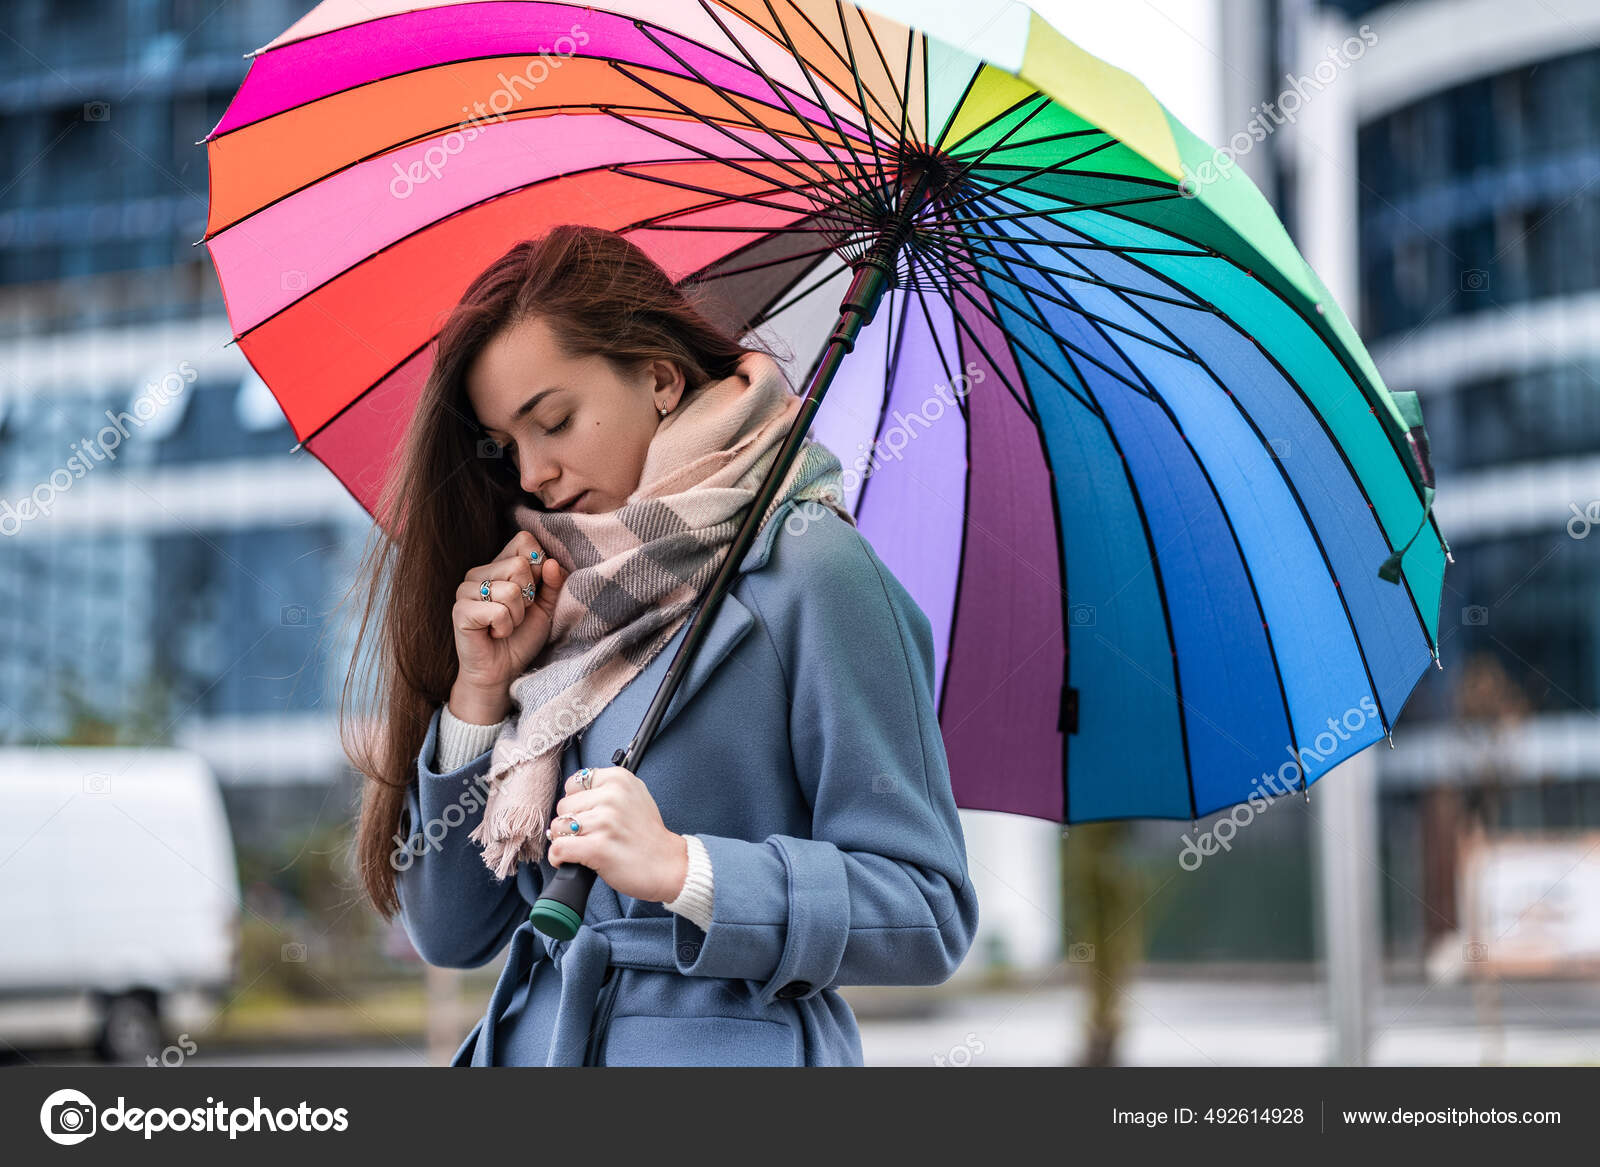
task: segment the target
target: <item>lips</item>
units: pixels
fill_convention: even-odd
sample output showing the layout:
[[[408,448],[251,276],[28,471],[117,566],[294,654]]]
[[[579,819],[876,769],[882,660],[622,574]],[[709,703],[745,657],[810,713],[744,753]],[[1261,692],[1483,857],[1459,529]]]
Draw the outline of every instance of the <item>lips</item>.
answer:
[[[565,502],[556,505],[552,509],[560,511],[568,510],[588,493],[588,491],[584,491]]]

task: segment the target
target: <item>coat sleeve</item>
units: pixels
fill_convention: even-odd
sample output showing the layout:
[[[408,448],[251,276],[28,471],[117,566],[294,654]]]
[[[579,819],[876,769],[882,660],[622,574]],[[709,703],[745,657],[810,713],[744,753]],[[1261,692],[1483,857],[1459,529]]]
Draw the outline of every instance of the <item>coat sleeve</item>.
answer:
[[[499,881],[484,863],[481,849],[469,836],[483,818],[485,791],[482,781],[490,763],[492,747],[447,773],[433,771],[441,710],[435,709],[417,760],[417,781],[407,788],[406,813],[392,851],[401,921],[416,951],[428,963],[439,967],[476,968],[488,963],[506,944],[527,913],[515,875]]]
[[[830,511],[795,532],[786,528],[775,539],[772,564],[748,576],[750,595],[781,662],[791,707],[789,733],[796,774],[813,813],[810,837],[773,834],[759,842],[698,832],[716,871],[716,891],[709,929],[675,916],[675,957],[680,973],[760,981],[763,1004],[787,987],[786,997],[803,999],[829,987],[866,984],[925,985],[945,982],[964,960],[976,933],[978,909],[933,696],[934,643],[929,619],[856,530]]]

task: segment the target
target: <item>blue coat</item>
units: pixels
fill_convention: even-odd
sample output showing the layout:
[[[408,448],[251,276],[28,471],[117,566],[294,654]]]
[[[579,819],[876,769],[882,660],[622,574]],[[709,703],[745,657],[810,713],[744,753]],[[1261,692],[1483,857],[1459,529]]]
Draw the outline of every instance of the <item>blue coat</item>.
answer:
[[[541,889],[539,865],[522,863],[513,877],[496,881],[469,835],[482,817],[481,782],[491,751],[445,774],[433,771],[439,714],[434,712],[408,795],[410,849],[396,852],[401,919],[418,953],[435,966],[474,968],[512,947],[487,1009],[451,1065],[862,1065],[857,1024],[837,985],[934,985],[948,980],[970,950],[979,913],[936,714],[932,630],[928,618],[859,532],[829,509],[787,501],[760,530],[638,768],[669,829],[702,838],[714,869],[713,917],[708,931],[655,903],[621,895],[596,878],[578,935],[558,942],[533,928],[527,916]],[[563,752],[563,777],[586,765],[603,768],[635,732],[687,628],[687,620],[670,643]]]

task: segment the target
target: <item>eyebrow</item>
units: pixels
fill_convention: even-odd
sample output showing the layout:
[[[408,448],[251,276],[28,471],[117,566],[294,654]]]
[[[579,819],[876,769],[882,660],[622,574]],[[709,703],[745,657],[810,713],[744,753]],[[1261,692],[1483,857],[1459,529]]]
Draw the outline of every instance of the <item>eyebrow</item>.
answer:
[[[513,414],[510,420],[512,424],[520,420],[532,411],[541,400],[553,393],[562,390],[565,386],[558,385],[541,391],[526,400]],[[489,430],[495,427],[484,427]]]

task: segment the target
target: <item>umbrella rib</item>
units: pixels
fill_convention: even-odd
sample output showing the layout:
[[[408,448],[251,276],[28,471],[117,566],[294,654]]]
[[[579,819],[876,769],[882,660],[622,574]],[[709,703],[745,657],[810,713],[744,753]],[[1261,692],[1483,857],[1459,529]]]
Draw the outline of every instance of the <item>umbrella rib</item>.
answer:
[[[1004,255],[991,249],[985,249],[982,254],[1055,276],[1131,294],[1199,312],[1207,312],[1205,308],[1191,300],[1183,300],[1140,289],[1112,283],[1099,276],[1071,272],[1017,256]],[[996,242],[1019,246],[1019,241],[1015,237],[995,236],[991,238]],[[940,235],[955,239],[961,239],[958,232],[938,231]],[[1198,253],[1181,252],[1177,254],[1193,255]]]
[[[614,107],[606,106],[601,110],[609,115],[681,147],[705,160],[731,167],[769,184],[773,181],[771,177],[750,169],[729,158],[720,158],[706,153],[699,148],[680,141],[667,133],[638,123],[617,112]]]
[[[1048,95],[1036,92],[1015,103],[1010,107],[976,127],[964,137],[963,141],[969,140],[1011,114],[1036,97],[1041,99],[1038,105],[1024,117],[1020,119],[1002,136],[981,151],[969,162],[965,162],[961,169],[953,176],[952,184],[963,182],[973,169],[1035,117],[1044,110],[1051,107],[1052,102]],[[954,159],[965,159],[966,155],[954,152],[949,156]]]
[[[1174,432],[1183,443],[1195,467],[1205,480],[1218,513],[1227,527],[1239,562],[1246,578],[1264,634],[1268,656],[1272,664],[1284,711],[1291,747],[1296,757],[1300,756],[1296,731],[1272,631],[1267,621],[1252,566],[1241,545],[1228,510],[1208,468],[1190,441],[1179,420],[1163,396],[1147,378],[1140,367],[1099,325],[1099,319],[1074,303],[1063,305],[1088,319],[1107,345],[1121,358],[1145,386],[1144,394],[1166,417]],[[1129,329],[1124,329],[1146,343],[1155,343]],[[1302,767],[1302,790],[1307,779]],[[1164,345],[1156,345],[1166,351],[1173,352]]]
[[[947,204],[948,209],[957,210],[968,204],[1013,188],[1019,188],[1044,197],[1056,197],[1045,191],[1037,191],[1022,185],[1035,179],[1049,175],[1062,175],[1077,178],[1101,178],[1117,182],[1134,183],[1163,190],[1163,195],[1153,197],[1174,198],[1184,197],[1178,186],[1111,172],[1070,169],[1070,164],[1120,143],[1117,139],[1108,137],[1104,142],[1064,159],[1059,159],[1040,167],[1030,168],[997,185],[980,187],[971,194]],[[1010,163],[996,163],[987,169],[995,172],[1013,169]],[[1118,203],[1096,204],[1073,204],[1069,207],[1092,209],[1100,205],[1114,206]],[[1152,201],[1147,197],[1138,201]]]
[[[1143,335],[1128,326],[1101,316],[1083,307],[1062,288],[1060,297],[991,267],[981,266],[982,271],[1019,288],[1029,295],[1035,295],[1055,303],[1087,319],[1133,336],[1182,359],[1191,359],[1189,354]],[[1018,262],[1031,267],[1039,267],[995,252],[982,252],[1005,263]],[[1047,269],[1040,267],[1054,286],[1060,288]],[[1180,306],[1192,308],[1194,306],[1175,301],[1170,301]],[[1084,276],[1084,281],[1092,284],[1099,282]]]
[[[713,266],[702,270],[696,277],[702,282],[717,280],[796,262],[800,260],[833,253],[833,247],[823,247],[806,251],[798,252],[736,268],[724,270]]]
[[[327,172],[275,197],[195,241],[195,245],[216,237],[266,210],[299,194],[336,175],[398,149],[425,141],[447,127],[438,127],[427,132],[414,135],[404,141],[392,143],[374,152],[340,165]],[[587,103],[544,108],[549,112],[540,116],[578,111],[611,112],[618,108],[635,108],[642,114],[671,117],[671,111],[646,107],[621,107],[604,103]],[[519,121],[536,115],[530,112],[505,116],[503,122]],[[580,173],[605,168],[598,165],[578,171],[570,171],[548,177],[559,178],[567,174]],[[727,160],[712,157],[693,147],[683,146],[703,158],[720,162]],[[766,183],[773,181],[767,176],[760,176]],[[660,161],[683,161],[683,159],[665,159]]]
[[[880,183],[887,185],[890,181],[878,143],[877,135],[874,129],[875,120],[866,109],[867,101],[849,32],[844,6],[842,0],[835,0],[835,6],[837,10],[848,56],[850,71],[857,93],[859,107],[862,111],[877,165]]]
[[[788,135],[773,133],[751,116],[743,105],[734,101],[730,93],[711,80],[660,40],[641,22],[636,21],[642,32],[695,77],[702,84],[713,90],[731,106],[736,109],[757,127],[762,129],[785,146],[795,157],[818,171],[819,176],[826,176],[822,167],[816,160],[808,158],[788,140]],[[807,128],[812,137],[835,164],[843,168],[845,163],[820,139],[811,126],[809,120],[801,115],[790,106],[789,111],[796,120]],[[788,104],[787,98],[783,98],[780,90],[761,72],[752,66],[752,72],[766,80],[776,93]],[[696,116],[688,107],[684,106],[685,110]],[[627,72],[626,66],[618,66]],[[667,98],[677,104],[675,99]]]
[[[1027,149],[1054,141],[1091,135],[1108,135],[1106,131],[1095,126],[1079,130],[1064,131],[1012,143],[1009,148],[1015,150]],[[963,141],[984,129],[994,121],[1012,111],[1008,110],[976,128],[973,132],[965,137]],[[971,151],[965,152],[957,150],[949,153],[950,158],[965,159]],[[994,146],[984,148],[983,154],[987,154]],[[1047,95],[1039,95],[1047,97],[1047,103],[1043,108],[1048,108],[1050,103]],[[1001,162],[999,165],[1010,165]],[[1026,97],[1023,101],[1030,100]]]
[[[791,296],[789,300],[774,307],[764,309],[752,319],[751,329],[762,326],[773,317],[793,306],[827,283],[836,278],[843,272],[850,270],[850,265],[842,260],[838,270],[831,271],[817,280],[803,291]]]
[[[1162,613],[1169,647],[1180,744],[1183,751],[1186,784],[1192,819],[1196,808],[1186,709],[1182,696],[1182,683],[1178,668],[1171,614],[1167,599],[1163,573],[1141,495],[1119,441],[1097,400],[1091,385],[1070,355],[1063,350],[1062,356],[1089,396],[1087,401],[1074,390],[1068,390],[1100,423],[1119,458],[1132,500],[1138,514]],[[1047,434],[1033,410],[1026,410],[1034,428],[1050,478],[1050,494],[1054,519],[1063,608],[1070,601],[1062,517]],[[998,319],[997,315],[969,293],[963,291],[976,309],[996,324],[1005,342],[1021,350],[1059,381],[1066,383],[1051,367],[1026,348]],[[1061,682],[1064,688],[1070,685],[1071,648],[1068,621],[1063,610],[1063,657]],[[1063,734],[1062,780],[1063,784],[1063,821],[1070,821],[1068,744]],[[950,305],[953,319],[965,329],[997,373],[1000,367],[989,355],[952,301]],[[971,465],[970,430],[968,426],[968,465]],[[984,295],[993,298],[989,289],[983,287]]]
[[[1212,258],[1217,254],[1210,250],[1195,250],[1184,248],[1166,248],[1110,244],[1092,240],[1086,236],[1073,240],[1051,240],[1050,244],[1054,249],[1066,251],[1107,251],[1119,254],[1158,254],[1197,258]],[[1007,243],[1015,241],[1015,236],[1003,235],[992,235],[974,231],[954,231],[938,227],[935,221],[923,221],[916,226],[918,234],[931,234],[947,236],[960,241],[975,240],[984,242]]]
[[[931,147],[931,152],[936,155],[942,153],[945,140],[958,112],[963,108],[982,71],[981,67],[973,70],[967,79],[959,98],[950,108],[950,113],[940,130],[938,137]],[[925,110],[928,98],[926,40],[924,46],[924,90]]]
[[[605,168],[627,177],[712,196],[710,201],[688,208],[681,208],[668,213],[672,215],[704,212],[718,205],[733,202],[744,203],[766,209],[796,213],[804,213],[802,208],[771,202],[752,194],[724,191],[662,176],[635,172],[626,168],[634,164],[626,163],[612,163]],[[767,193],[775,194],[783,192],[809,197],[806,188],[793,188],[780,184],[770,188]]]
[[[1056,381],[1064,391],[1071,395],[1092,412],[1099,413],[1098,408],[1080,395],[1078,389],[1065,380],[1052,366],[1051,362],[1034,352],[1020,341],[1013,337],[1005,324],[961,285],[952,285],[953,290],[957,290],[972,303],[975,309],[989,319],[1001,333],[1007,337],[1008,342],[1014,345],[1027,355]],[[1037,418],[1032,407],[1024,403],[1002,373],[1002,379],[1019,406],[1032,418],[1037,422]],[[1070,345],[1045,327],[1040,327],[1059,348],[1064,345]],[[953,297],[946,295],[953,315],[959,319],[961,313],[956,309]],[[974,333],[974,342],[988,358],[987,351]],[[1106,369],[1107,374],[1122,380],[1121,376],[1113,370]],[[936,289],[944,296],[944,290],[936,285]],[[1139,391],[1137,387],[1130,384],[1130,388]],[[1019,312],[1020,316],[1027,314]],[[997,371],[999,366],[995,364]]]
[[[1060,685],[1063,699],[1071,684],[1071,652],[1069,611],[1070,603],[1068,575],[1059,490],[1045,429],[1038,417],[1036,406],[1024,413],[1029,418],[1047,477],[1047,494],[1051,503],[1057,572],[1063,655],[1060,670]],[[1060,767],[1063,823],[1070,820],[1070,735],[1057,719],[1061,752]],[[968,471],[964,476],[963,519],[970,515],[972,475],[972,428],[970,415],[963,396],[957,400],[967,423],[964,427],[965,453]],[[947,659],[953,655],[965,571],[956,572],[956,593],[952,605],[952,617]],[[925,301],[918,297],[948,377],[950,371]],[[957,357],[961,355],[960,327],[964,322],[952,301],[949,305],[952,320],[958,325],[956,337]],[[959,563],[964,562],[969,529],[973,524],[963,521]],[[979,342],[978,349],[997,373],[1001,370]],[[940,705],[942,709],[949,672],[947,667],[945,678],[941,681]],[[1004,343],[1015,343],[1003,327],[999,332]],[[1093,405],[1085,405],[1091,414],[1105,420]],[[1010,354],[1012,366],[1018,365],[1015,352]],[[976,331],[968,327],[967,332],[976,342]]]
[[[902,158],[906,155],[907,137],[907,121],[909,101],[909,87],[915,40],[914,36],[908,36],[903,85],[897,88],[886,56],[869,20],[863,15],[863,25],[872,44],[893,92],[900,113],[894,153],[895,158]]]
[[[989,223],[1044,214],[1055,216],[1072,213],[1095,211],[1095,212],[1159,201],[1167,201],[1184,196],[1175,191],[1163,194],[1105,201],[1098,203],[1063,203],[1054,207],[1045,207],[1013,213],[982,216],[969,216],[970,221],[976,223]],[[1028,193],[1053,198],[1049,193],[1029,189]],[[1004,188],[997,187],[984,192],[983,198]],[[1085,174],[1080,177],[1100,177],[1092,174]],[[946,209],[955,209],[955,205],[951,203]],[[1108,176],[1120,179],[1122,176]]]
[[[793,0],[788,0],[789,5],[800,19],[804,23],[815,33],[820,42],[830,50],[839,64],[855,72],[853,53],[848,61],[840,53],[832,37],[822,31]],[[892,114],[874,94],[873,103],[886,119],[892,120]],[[873,119],[873,114],[866,108],[864,99],[860,111],[865,122],[870,123]],[[848,45],[849,35],[841,19],[841,27]],[[770,10],[772,6],[769,0],[767,6]],[[773,20],[778,20],[775,11]],[[857,82],[859,88],[859,76]]]
[[[1072,369],[1088,396],[1086,407],[1099,420],[1108,440],[1117,452],[1130,495],[1139,517],[1153,579],[1155,583],[1170,652],[1171,673],[1180,747],[1183,751],[1186,786],[1189,799],[1191,819],[1198,818],[1188,726],[1188,708],[1182,696],[1182,680],[1178,666],[1175,633],[1162,567],[1140,489],[1119,438],[1099,403],[1092,385],[1069,354],[1063,351],[1063,358]],[[1057,511],[1058,541],[1064,541],[1064,528],[1059,526],[1062,517]],[[1039,438],[1045,448],[1048,462],[1048,440],[1041,427]],[[1002,335],[1012,344],[1019,343],[1002,327]],[[1065,588],[1066,573],[1063,565],[1062,576]],[[1068,810],[1064,804],[1064,818]]]
[[[775,85],[759,67],[741,42],[733,35],[715,12],[708,0],[698,0],[701,6],[735,46],[748,64],[752,72],[766,80],[792,114],[805,128],[808,133],[845,173],[850,173],[850,168],[844,160],[837,157],[818,135],[811,119],[800,114],[785,95],[782,88]],[[857,173],[858,194],[866,196],[866,186],[860,185],[860,177]],[[825,104],[819,101],[819,105],[826,109]]]
[[[1131,223],[1142,229],[1157,231],[1175,240],[1188,244],[1193,247],[1202,248],[1206,246],[1183,234],[1168,227],[1158,227],[1131,216],[1117,213],[1107,205],[1108,214]],[[1316,325],[1307,315],[1304,310],[1282,291],[1267,281],[1258,279],[1257,282],[1276,297],[1308,327],[1319,339],[1323,339]],[[1352,368],[1346,354],[1339,347],[1324,341],[1325,346],[1338,362],[1364,400],[1371,404],[1373,400],[1362,386],[1362,380],[1357,371]],[[1401,462],[1403,468],[1410,466],[1408,454],[1397,444],[1397,440],[1387,427],[1380,420],[1379,424],[1397,460]],[[1255,278],[1253,272],[1228,255],[1213,250],[1213,254],[1238,269],[1245,271],[1247,276]],[[1424,512],[1440,542],[1442,549],[1443,543],[1442,534],[1438,531],[1437,518],[1432,513],[1431,508],[1424,507]],[[1413,492],[1417,499],[1419,506],[1424,506],[1421,495],[1413,481]],[[1430,648],[1436,656],[1437,646],[1429,637]],[[1151,272],[1170,284],[1174,282],[1157,272]],[[1019,212],[1018,214],[1006,217],[1026,217],[1029,212]],[[1260,346],[1244,329],[1238,330]],[[1407,468],[1406,472],[1408,481],[1412,481],[1411,471]],[[1271,359],[1271,355],[1262,347],[1263,353]],[[1420,607],[1418,607],[1418,618],[1421,619]],[[1077,207],[1069,207],[1068,210],[1081,209]],[[1051,215],[1062,213],[1054,210]],[[1273,362],[1276,367],[1278,363],[1274,358]],[[1387,531],[1384,538],[1388,542]],[[1048,192],[1029,192],[1040,194]],[[1204,302],[1204,298],[1196,297]],[[1018,202],[1014,199],[1007,201]],[[1390,550],[1394,550],[1391,543]],[[1424,628],[1426,636],[1426,622]],[[1182,197],[1181,193],[1176,197]]]
[[[627,76],[637,84],[669,102],[684,113],[743,147],[753,150],[765,160],[793,175],[798,181],[809,184],[814,180],[812,176],[801,172],[788,163],[770,155],[752,142],[747,142],[717,121],[703,115],[636,75],[628,65],[612,60],[613,68]],[[752,122],[750,127],[763,132],[767,137],[788,144],[784,135],[775,133],[758,123]],[[743,115],[749,116],[743,109],[735,105]],[[717,156],[701,152],[709,159]],[[818,171],[819,177],[823,173],[819,166]]]
[[[1265,345],[1214,304],[1178,282],[1165,273],[1124,253],[1123,258],[1129,263],[1162,283],[1192,296],[1204,307],[1216,315],[1256,348],[1300,398],[1306,409],[1318,422],[1329,444],[1338,454],[1349,476],[1357,487],[1372,513],[1374,524],[1388,552],[1392,553],[1395,549],[1363,481],[1355,471],[1343,446],[1335,437],[1327,420],[1300,384]],[[1420,607],[1407,577],[1402,571],[1400,578],[1431,654],[1437,654],[1437,646],[1429,635]],[[1205,247],[1200,243],[1166,227],[1157,227],[1127,216],[1113,214],[1112,216],[1194,247]],[[1275,295],[1310,327],[1310,323],[1293,303],[1264,281],[1257,281]],[[1208,249],[1212,256],[1238,269],[1251,273],[1226,254]],[[1359,382],[1339,355],[1335,354],[1358,392],[1362,393]],[[1015,205],[1017,199],[1005,199]],[[1390,443],[1397,457],[1401,455]]]
[[[885,304],[889,312],[890,330],[894,335],[885,339],[881,394],[872,433],[868,463],[873,469],[865,477],[857,498],[855,511],[859,515],[864,509],[867,491],[871,488],[876,472],[876,461],[878,441],[892,397],[894,382],[894,370],[897,366],[907,313],[905,309],[906,293],[901,294],[901,313],[897,326],[893,312],[895,288],[891,285],[885,293]]]
[[[797,51],[787,30],[778,16],[771,0],[762,0],[773,20],[789,52],[799,67],[813,93],[817,104],[827,116],[861,174],[865,176],[866,168],[848,137],[844,135],[830,106],[823,97],[810,67],[802,54]],[[869,190],[862,193],[868,201],[872,201],[874,193]],[[870,119],[870,114],[862,110],[864,118]]]
[[[1120,298],[1176,344],[1188,351],[1191,360],[1198,364],[1225,394],[1241,418],[1250,428],[1262,446],[1269,451],[1270,460],[1296,503],[1305,526],[1315,542],[1329,579],[1333,583],[1375,701],[1385,734],[1389,732],[1391,723],[1385,712],[1375,679],[1346,597],[1338,582],[1328,551],[1299,491],[1280,459],[1271,452],[1270,444],[1248,411],[1206,361],[1191,349],[1180,337],[1133,299],[1117,290]]]

